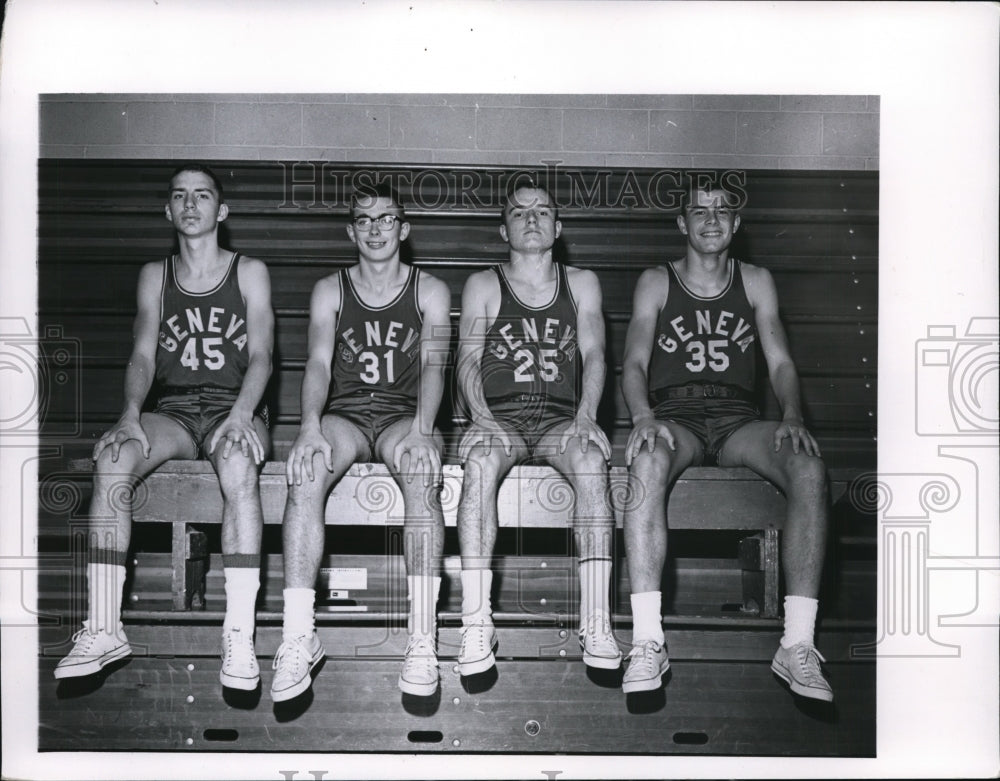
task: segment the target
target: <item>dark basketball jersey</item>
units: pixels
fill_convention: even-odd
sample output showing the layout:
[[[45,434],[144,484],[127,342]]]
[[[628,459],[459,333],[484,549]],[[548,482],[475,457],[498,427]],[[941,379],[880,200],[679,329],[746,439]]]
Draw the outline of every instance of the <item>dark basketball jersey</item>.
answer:
[[[668,296],[658,318],[649,370],[649,388],[651,393],[663,388],[693,382],[734,385],[754,393],[756,360],[754,345],[757,339],[754,313],[745,292],[740,261],[733,259],[730,264],[730,279],[724,290],[715,297],[707,298],[696,295],[686,287],[669,263],[666,267],[670,276]]]
[[[156,356],[156,379],[163,386],[182,388],[207,387],[239,391],[249,364],[247,344],[246,306],[239,288],[238,273],[239,253],[235,253],[224,278],[213,290],[195,294],[185,290],[177,283],[175,267],[176,255],[165,259],[161,298],[161,318]]]
[[[361,300],[346,269],[340,271],[341,307],[336,330],[331,389],[328,405],[339,399],[377,392],[383,397],[397,398],[408,409],[414,409],[416,404],[419,372],[420,340],[422,321],[418,304],[418,269],[410,268],[406,284],[393,301],[381,307],[370,307]]]
[[[501,266],[493,268],[500,282],[501,300],[497,316],[485,335],[485,346],[481,366],[485,399],[490,406],[528,394],[545,398],[546,406],[557,405],[575,410],[578,404],[577,311],[568,283],[565,268],[556,263],[557,278],[555,295],[549,304],[536,308],[525,305],[515,296]]]

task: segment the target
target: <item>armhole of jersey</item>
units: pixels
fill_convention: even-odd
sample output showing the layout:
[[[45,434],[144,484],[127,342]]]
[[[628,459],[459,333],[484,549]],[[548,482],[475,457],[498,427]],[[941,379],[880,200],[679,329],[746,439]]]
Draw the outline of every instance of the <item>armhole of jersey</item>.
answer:
[[[738,275],[742,291],[747,303],[754,312],[755,310],[747,286],[745,275],[743,272],[743,264],[741,260],[733,259],[734,264],[733,271],[734,278],[733,281],[735,283],[737,274]]]
[[[167,274],[173,274],[173,256],[167,256],[164,260],[164,269],[161,281],[160,304],[159,321],[162,323],[165,304],[165,299],[167,283]]]
[[[231,275],[235,273],[236,288],[245,307],[246,301],[245,296],[240,285],[239,276],[239,263],[241,256],[238,251],[233,251],[233,258],[231,259],[230,268],[227,274],[227,280],[230,274]]]
[[[665,267],[667,274],[667,289],[661,306],[658,315],[666,309],[669,297],[674,281],[676,278],[676,274],[673,269],[671,263],[668,262]]]
[[[495,274],[496,274],[501,291],[501,302],[506,290],[510,287],[507,284],[504,272],[501,265],[497,264],[492,267]]]
[[[569,281],[568,269],[560,263],[557,266],[557,284],[560,288],[564,285],[570,302],[575,314],[578,315],[578,306]],[[557,299],[560,291],[557,289]]]
[[[411,267],[411,274],[413,277],[413,299],[418,321],[422,326],[423,322],[423,316],[419,300],[419,285],[421,277],[421,271],[415,267]]]
[[[345,284],[350,284],[350,280],[345,278],[347,275],[347,269],[341,269],[338,274],[339,278],[339,301],[337,313],[334,326],[334,337],[335,341],[338,332],[340,319],[343,317],[344,302],[345,298],[344,291]]]

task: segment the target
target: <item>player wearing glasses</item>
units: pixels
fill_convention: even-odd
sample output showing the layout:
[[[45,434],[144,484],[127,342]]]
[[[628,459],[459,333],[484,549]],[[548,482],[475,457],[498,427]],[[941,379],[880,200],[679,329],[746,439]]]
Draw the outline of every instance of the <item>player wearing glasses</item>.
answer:
[[[398,197],[388,188],[379,187],[353,195],[347,234],[358,249],[358,263],[319,280],[311,296],[307,362],[301,390],[301,427],[286,461],[288,496],[283,521],[285,587],[284,592],[283,641],[275,657],[271,694],[274,701],[289,700],[305,692],[311,685],[311,672],[325,654],[314,628],[315,586],[324,545],[324,504],[329,491],[355,462],[383,461],[404,495],[404,551],[409,596],[408,641],[399,687],[405,693],[421,696],[433,695],[439,680],[436,653],[436,611],[444,527],[437,486],[441,482],[441,434],[433,427],[443,392],[448,348],[450,293],[446,283],[400,261],[400,246],[411,230]]]

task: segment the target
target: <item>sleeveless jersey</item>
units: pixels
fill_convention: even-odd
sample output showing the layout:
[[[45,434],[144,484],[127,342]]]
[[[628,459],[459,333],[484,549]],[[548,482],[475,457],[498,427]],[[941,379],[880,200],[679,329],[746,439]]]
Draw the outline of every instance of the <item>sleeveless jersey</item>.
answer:
[[[247,345],[246,306],[239,288],[238,275],[239,253],[235,253],[225,276],[214,289],[201,293],[194,293],[184,290],[177,281],[175,266],[178,257],[172,256],[165,260],[161,296],[161,318],[155,364],[157,380],[161,386],[181,388],[207,387],[239,391],[249,364]]]
[[[370,307],[361,300],[346,269],[340,270],[341,308],[336,329],[331,388],[328,404],[338,399],[374,392],[397,399],[409,409],[415,408],[417,396],[422,318],[418,304],[418,270],[411,267],[404,287],[394,300],[382,307]]]
[[[549,304],[536,308],[525,305],[516,297],[501,266],[493,267],[500,283],[501,299],[497,317],[487,331],[481,369],[485,399],[491,405],[525,394],[544,397],[547,404],[563,405],[575,410],[578,404],[577,310],[568,284],[566,270],[561,264],[555,264],[557,275],[555,295]]]
[[[715,297],[707,298],[696,295],[686,287],[670,263],[666,266],[670,279],[667,300],[659,314],[648,373],[650,392],[691,382],[699,382],[737,386],[753,393],[755,389],[756,358],[754,345],[757,339],[754,312],[746,297],[740,261],[733,259],[730,266],[730,279],[724,290]]]

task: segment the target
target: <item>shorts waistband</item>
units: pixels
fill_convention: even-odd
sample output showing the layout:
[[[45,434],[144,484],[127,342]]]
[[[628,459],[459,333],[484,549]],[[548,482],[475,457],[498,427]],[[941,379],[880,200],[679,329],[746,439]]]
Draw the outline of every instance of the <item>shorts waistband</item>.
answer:
[[[695,398],[695,399],[706,398],[717,399],[738,400],[752,403],[754,398],[752,393],[741,387],[733,385],[705,383],[688,383],[688,384],[657,389],[651,392],[650,397],[656,405],[668,400]]]
[[[215,394],[229,394],[235,397],[239,395],[239,390],[213,386],[165,386],[160,389],[160,397],[184,395],[195,395],[212,393]]]

